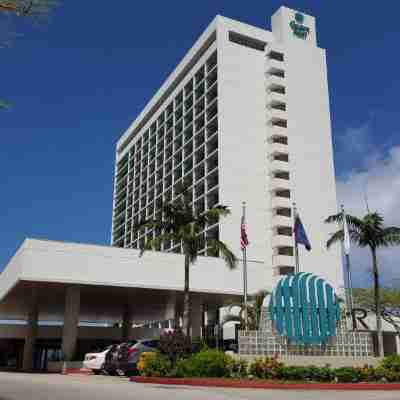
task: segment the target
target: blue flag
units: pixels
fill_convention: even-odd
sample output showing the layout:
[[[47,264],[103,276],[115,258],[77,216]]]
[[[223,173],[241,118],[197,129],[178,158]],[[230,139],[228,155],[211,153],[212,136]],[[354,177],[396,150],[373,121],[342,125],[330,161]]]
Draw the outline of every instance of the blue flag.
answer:
[[[311,245],[306,234],[304,227],[298,214],[295,218],[294,231],[295,241],[296,245],[300,244],[304,245],[307,250],[310,251],[311,249]]]

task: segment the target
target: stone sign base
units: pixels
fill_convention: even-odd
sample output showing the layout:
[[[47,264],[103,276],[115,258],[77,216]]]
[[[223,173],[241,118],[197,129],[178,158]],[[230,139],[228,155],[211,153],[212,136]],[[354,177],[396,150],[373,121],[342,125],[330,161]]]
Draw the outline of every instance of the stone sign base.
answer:
[[[372,333],[353,331],[348,328],[349,322],[344,317],[338,324],[336,337],[331,338],[328,344],[324,345],[308,345],[290,344],[286,337],[278,335],[273,328],[272,323],[267,309],[263,309],[261,317],[260,328],[258,331],[239,331],[239,356],[270,356],[268,357],[276,356],[280,359],[298,357],[305,357],[304,360],[311,357],[323,359],[332,357],[338,359],[349,358],[346,365],[354,365],[355,359],[364,359],[364,364],[368,363],[367,359],[374,359],[374,351]]]

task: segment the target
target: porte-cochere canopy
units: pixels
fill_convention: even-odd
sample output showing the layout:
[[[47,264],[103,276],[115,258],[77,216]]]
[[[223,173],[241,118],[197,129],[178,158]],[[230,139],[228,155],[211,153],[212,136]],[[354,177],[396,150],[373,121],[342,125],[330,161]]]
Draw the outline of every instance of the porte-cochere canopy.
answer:
[[[331,285],[322,278],[310,273],[303,272],[291,275],[281,278],[271,296],[269,307],[270,315],[277,333],[282,336],[286,336],[291,344],[303,344],[307,345],[328,343],[329,338],[336,336],[336,325],[340,318],[340,308],[338,303],[338,299]]]

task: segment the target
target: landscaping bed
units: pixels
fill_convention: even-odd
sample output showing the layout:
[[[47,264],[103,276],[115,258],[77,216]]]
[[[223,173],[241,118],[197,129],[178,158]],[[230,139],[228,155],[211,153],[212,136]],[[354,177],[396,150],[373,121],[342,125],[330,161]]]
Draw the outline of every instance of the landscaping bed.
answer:
[[[161,336],[159,352],[142,353],[137,367],[141,376],[131,378],[136,382],[205,386],[239,387],[248,388],[328,389],[364,389],[368,390],[381,389],[393,389],[400,390],[400,356],[394,355],[382,359],[377,365],[351,366],[351,358],[348,359],[349,366],[334,368],[328,364],[324,366],[302,366],[286,365],[276,357],[265,357],[256,359],[250,362],[243,359],[234,358],[223,352],[203,346],[193,347],[181,332]]]

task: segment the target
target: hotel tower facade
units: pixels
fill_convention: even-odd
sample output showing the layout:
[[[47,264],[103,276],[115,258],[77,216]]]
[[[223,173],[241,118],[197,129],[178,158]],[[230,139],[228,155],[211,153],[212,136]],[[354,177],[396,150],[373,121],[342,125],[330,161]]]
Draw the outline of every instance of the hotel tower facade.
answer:
[[[194,208],[200,212],[219,204],[229,205],[232,215],[216,224],[205,228],[201,235],[204,240],[202,255],[208,256],[207,237],[218,237],[225,242],[240,256],[239,231],[243,202],[247,203],[247,222],[249,239],[248,256],[250,264],[264,264],[266,281],[260,287],[272,287],[279,278],[294,271],[293,207],[295,203],[312,246],[310,253],[300,246],[300,270],[323,276],[337,288],[343,287],[342,262],[339,247],[326,250],[326,242],[332,228],[324,224],[324,218],[337,211],[326,59],[325,50],[317,45],[315,17],[282,6],[272,17],[271,31],[218,16],[211,23],[117,143],[112,228],[112,246],[137,249],[156,233],[150,230],[134,232],[132,227],[142,219],[161,216],[161,203],[175,199],[177,183],[190,182]],[[162,251],[181,253],[181,243],[164,242]]]

